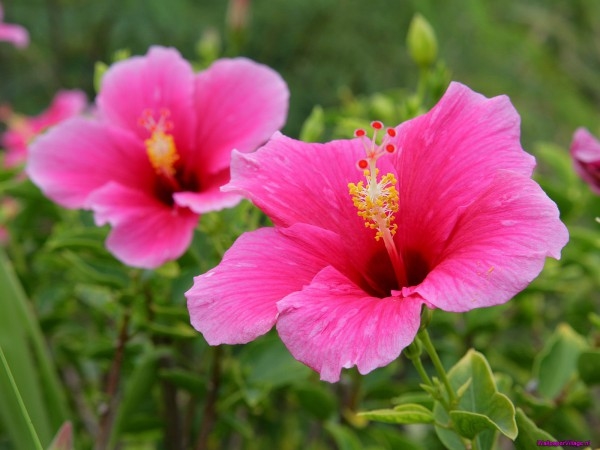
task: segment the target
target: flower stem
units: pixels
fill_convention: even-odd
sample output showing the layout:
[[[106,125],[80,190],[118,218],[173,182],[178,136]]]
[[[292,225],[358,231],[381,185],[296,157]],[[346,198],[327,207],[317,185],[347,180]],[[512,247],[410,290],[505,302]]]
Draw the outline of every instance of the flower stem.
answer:
[[[202,423],[196,446],[196,450],[204,450],[208,448],[208,440],[209,436],[217,417],[216,404],[218,397],[218,391],[220,386],[221,372],[221,366],[222,350],[221,346],[211,347],[213,359],[212,364],[211,377],[208,383],[208,390],[205,402]]]
[[[456,397],[453,389],[449,381],[444,368],[438,355],[436,350],[431,341],[428,333],[426,329],[423,329],[418,332],[417,336],[419,340],[423,345],[426,351],[430,357],[437,373],[440,379],[444,385],[447,391],[448,396],[450,405],[452,405],[455,403]]]
[[[420,357],[422,352],[422,348],[420,342],[415,339],[404,351],[404,355],[411,360],[414,366],[422,380],[424,384],[433,387],[433,384],[426,371],[425,370]]]
[[[181,429],[181,415],[178,402],[177,389],[168,379],[162,379],[160,383],[163,410],[164,432],[164,444],[166,449],[171,450],[180,450],[184,448],[183,445],[184,438]],[[147,323],[153,323],[154,319],[154,299],[153,292],[148,283],[142,282],[141,289],[145,300],[146,316]],[[152,333],[150,337],[155,349],[162,347],[171,347],[173,343],[169,337]],[[160,358],[158,362],[159,370],[167,369],[171,369],[174,363],[170,357],[165,356]]]
[[[411,359],[415,367],[421,378],[425,384],[431,386],[433,385],[431,380],[426,372],[422,363],[421,359],[417,357],[418,358]]]
[[[130,307],[128,305],[125,309],[120,329],[114,358],[108,375],[105,393],[107,400],[107,407],[100,419],[99,431],[95,445],[95,450],[102,450],[109,447],[109,444],[112,437],[115,415],[119,400],[118,391],[120,380],[121,370],[126,344],[129,338],[128,328],[131,315]]]

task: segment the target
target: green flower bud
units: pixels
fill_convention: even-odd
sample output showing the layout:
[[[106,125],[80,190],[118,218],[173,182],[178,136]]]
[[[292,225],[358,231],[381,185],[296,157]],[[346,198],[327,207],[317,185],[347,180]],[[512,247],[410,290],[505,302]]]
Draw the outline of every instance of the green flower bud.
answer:
[[[424,17],[417,13],[413,18],[408,29],[407,40],[407,47],[412,59],[421,67],[428,67],[434,63],[437,57],[437,41],[434,30],[429,23]]]
[[[200,58],[201,66],[200,68],[206,68],[217,59],[218,59],[221,52],[221,45],[222,47],[221,37],[219,33],[216,29],[211,27],[206,29],[202,34],[201,38],[196,44],[196,51]]]
[[[94,66],[94,70],[93,81],[95,91],[97,94],[100,90],[102,79],[104,75],[108,68],[107,64],[101,61],[97,61]]]

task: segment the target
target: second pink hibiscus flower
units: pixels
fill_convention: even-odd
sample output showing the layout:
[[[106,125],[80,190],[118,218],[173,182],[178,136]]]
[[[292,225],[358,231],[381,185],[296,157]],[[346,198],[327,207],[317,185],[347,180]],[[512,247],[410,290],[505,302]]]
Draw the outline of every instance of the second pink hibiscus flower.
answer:
[[[195,75],[190,64],[173,49],[154,47],[143,57],[136,57],[114,64],[105,74],[97,101],[96,117],[90,118],[74,118],[52,129],[32,145],[27,170],[30,177],[49,198],[66,207],[92,209],[97,225],[109,224],[113,226],[106,245],[120,260],[132,266],[152,268],[181,255],[189,245],[200,214],[236,205],[241,198],[238,194],[221,192],[220,187],[229,181],[229,165],[232,148],[245,153],[254,150],[284,124],[287,113],[289,94],[285,82],[272,69],[244,58],[220,60],[204,71]]]

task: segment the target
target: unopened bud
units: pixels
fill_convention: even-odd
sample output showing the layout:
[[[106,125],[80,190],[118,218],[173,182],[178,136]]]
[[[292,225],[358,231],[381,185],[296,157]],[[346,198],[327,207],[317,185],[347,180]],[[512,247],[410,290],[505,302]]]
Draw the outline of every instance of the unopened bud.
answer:
[[[103,77],[108,68],[107,64],[101,61],[97,61],[94,66],[93,84],[96,93],[100,92],[100,89]]]
[[[410,56],[420,67],[427,67],[433,64],[437,57],[437,41],[434,30],[429,23],[424,17],[417,13],[413,18],[408,29],[407,40],[407,45]]]

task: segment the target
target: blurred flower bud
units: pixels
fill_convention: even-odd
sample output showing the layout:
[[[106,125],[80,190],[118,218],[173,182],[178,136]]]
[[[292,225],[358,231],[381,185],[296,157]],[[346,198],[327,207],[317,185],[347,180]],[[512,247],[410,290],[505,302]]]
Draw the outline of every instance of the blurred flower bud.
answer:
[[[105,73],[108,68],[107,64],[101,61],[96,61],[94,66],[93,83],[95,92],[98,93],[100,90],[102,79]]]
[[[427,67],[433,64],[437,57],[437,41],[434,30],[429,23],[424,17],[417,13],[413,18],[410,24],[407,36],[407,45],[410,56],[420,67]]]
[[[372,112],[372,116],[377,118],[385,123],[386,122],[396,122],[396,105],[393,99],[389,96],[379,93],[375,93],[370,99],[370,107]]]
[[[227,23],[229,30],[235,33],[239,33],[244,31],[247,27],[249,19],[249,14],[250,0],[230,0],[227,15]]]
[[[196,51],[200,58],[202,68],[205,68],[209,66],[221,55],[221,38],[217,28],[209,27],[203,31],[202,35],[196,46]]]

